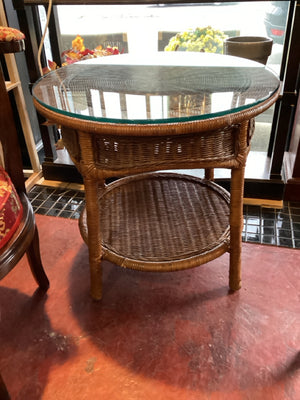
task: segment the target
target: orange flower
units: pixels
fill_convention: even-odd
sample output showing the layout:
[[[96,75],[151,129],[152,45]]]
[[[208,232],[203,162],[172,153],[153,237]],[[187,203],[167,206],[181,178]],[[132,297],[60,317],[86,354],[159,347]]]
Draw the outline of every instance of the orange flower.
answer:
[[[48,66],[43,68],[42,70],[43,74],[44,75],[51,71],[55,70],[55,69],[59,68],[56,63],[50,60],[48,60]]]
[[[77,35],[75,39],[72,42],[72,46],[73,50],[78,51],[84,51],[85,49],[84,43],[84,39],[79,35]]]
[[[62,54],[62,56],[66,56],[64,57],[74,60],[78,60],[79,58],[78,56],[78,52],[77,52],[72,49],[71,49],[64,51]]]

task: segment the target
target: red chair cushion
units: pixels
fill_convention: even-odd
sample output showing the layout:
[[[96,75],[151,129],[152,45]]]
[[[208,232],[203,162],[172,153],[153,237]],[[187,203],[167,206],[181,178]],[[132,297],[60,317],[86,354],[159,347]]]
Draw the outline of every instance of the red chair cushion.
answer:
[[[0,248],[2,248],[10,239],[15,232],[21,220],[23,212],[23,208],[19,197],[8,175],[4,169],[0,166]]]

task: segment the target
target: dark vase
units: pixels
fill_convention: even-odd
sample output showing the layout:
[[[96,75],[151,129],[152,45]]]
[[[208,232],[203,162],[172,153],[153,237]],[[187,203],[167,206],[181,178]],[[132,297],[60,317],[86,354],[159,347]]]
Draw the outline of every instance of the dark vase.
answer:
[[[241,36],[237,37],[231,37],[224,40],[223,46],[224,50],[224,54],[236,56],[253,60],[261,63],[266,64],[269,56],[272,50],[273,40],[269,38],[264,37],[246,36]]]

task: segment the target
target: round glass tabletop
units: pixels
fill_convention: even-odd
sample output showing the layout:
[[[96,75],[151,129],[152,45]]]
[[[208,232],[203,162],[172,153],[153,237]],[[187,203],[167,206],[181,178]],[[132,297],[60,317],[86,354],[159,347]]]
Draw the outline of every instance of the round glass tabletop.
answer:
[[[97,58],[75,63],[55,70],[42,77],[34,86],[33,95],[36,101],[48,109],[60,114],[85,120],[125,124],[149,124],[191,121],[212,118],[248,109],[270,98],[278,89],[280,83],[276,74],[263,64],[241,58],[219,54],[180,52],[159,52],[142,58],[128,54]]]

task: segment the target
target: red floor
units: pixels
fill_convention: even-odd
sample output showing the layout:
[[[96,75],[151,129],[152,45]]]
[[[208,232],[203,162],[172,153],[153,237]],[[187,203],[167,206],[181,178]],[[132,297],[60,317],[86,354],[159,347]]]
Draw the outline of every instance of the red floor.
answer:
[[[88,252],[78,232],[77,221],[37,215],[43,260],[51,285],[46,295],[42,295],[36,288],[25,258],[0,284],[0,370],[13,400],[69,400],[99,399],[104,400],[268,400],[300,399],[300,306],[299,302],[300,284],[300,250],[243,243],[243,288],[234,294],[228,294],[227,280],[228,270],[228,254],[204,266],[190,270],[164,274],[146,273],[121,269],[106,262],[104,270],[104,296],[101,302],[93,302],[89,296]]]

